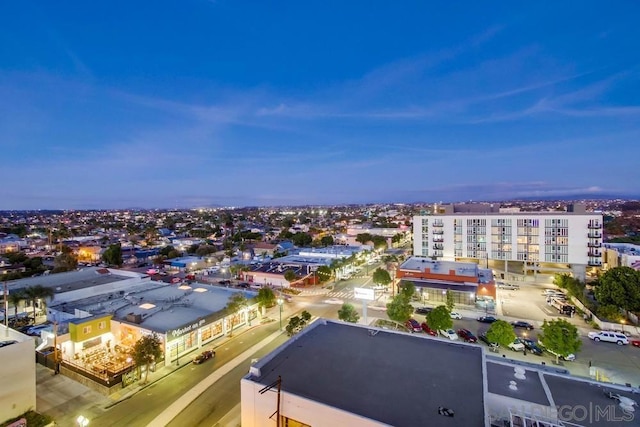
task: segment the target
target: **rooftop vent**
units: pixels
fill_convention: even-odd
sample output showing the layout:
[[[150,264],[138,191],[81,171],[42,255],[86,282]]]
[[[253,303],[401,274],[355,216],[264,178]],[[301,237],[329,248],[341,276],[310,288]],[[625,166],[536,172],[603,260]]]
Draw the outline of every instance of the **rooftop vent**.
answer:
[[[526,372],[524,368],[520,367],[515,367],[514,370],[514,374],[515,378],[522,380],[525,380],[526,378],[525,374]]]
[[[516,381],[511,380],[509,384],[509,388],[513,391],[517,391],[518,390]]]

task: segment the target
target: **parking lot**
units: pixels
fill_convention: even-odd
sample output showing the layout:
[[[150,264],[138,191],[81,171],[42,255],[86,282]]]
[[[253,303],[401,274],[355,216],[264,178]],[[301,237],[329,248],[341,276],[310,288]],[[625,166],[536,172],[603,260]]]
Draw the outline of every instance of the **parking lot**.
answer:
[[[537,336],[544,320],[564,319],[577,326],[582,340],[582,348],[576,355],[576,360],[571,362],[561,361],[559,366],[569,370],[572,374],[585,377],[594,377],[596,370],[600,379],[622,384],[628,383],[640,387],[640,348],[629,345],[620,346],[612,343],[595,342],[588,338],[587,333],[593,330],[579,315],[572,317],[559,314],[557,310],[547,304],[546,297],[542,295],[543,290],[552,286],[520,283],[520,290],[498,290],[498,309],[497,318],[509,321],[524,320],[534,325],[534,331],[516,330],[518,336],[529,338],[537,341]],[[485,314],[475,311],[466,311],[457,307],[453,309],[464,316],[462,320],[453,320],[454,329],[466,328],[478,336],[489,328],[489,324],[478,322],[476,318]],[[497,356],[534,363],[555,365],[555,357],[546,352],[541,357],[530,353],[516,352],[506,349],[501,349]],[[426,317],[420,314],[413,315],[421,323]],[[497,353],[486,353],[493,356]]]

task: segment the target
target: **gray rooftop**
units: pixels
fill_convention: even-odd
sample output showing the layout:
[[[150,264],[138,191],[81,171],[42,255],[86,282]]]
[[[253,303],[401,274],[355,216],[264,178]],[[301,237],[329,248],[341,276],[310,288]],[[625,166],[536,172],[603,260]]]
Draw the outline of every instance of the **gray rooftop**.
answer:
[[[627,397],[640,403],[640,395],[618,389],[611,388],[604,384],[580,380],[575,378],[545,374],[544,379],[552,394],[555,405],[563,409],[559,410],[559,420],[572,422],[586,426],[640,426],[640,415],[637,411],[631,415],[625,414],[615,400],[610,399],[605,396],[604,391],[609,390]],[[609,415],[602,415],[605,410],[612,411]],[[585,414],[587,419],[578,420],[584,416]]]
[[[530,402],[540,405],[547,406],[552,406],[545,391],[541,375],[538,370],[530,370],[520,366],[520,368],[524,369],[525,379],[520,379],[516,378],[514,369],[517,367],[512,364],[506,364],[487,361],[487,374],[488,392]],[[512,390],[509,388],[511,380],[516,382],[517,390]]]
[[[55,293],[62,293],[116,282],[132,278],[122,275],[118,275],[117,270],[109,269],[109,274],[100,274],[99,271],[107,269],[92,267],[88,267],[83,269],[74,271],[46,275],[16,280],[9,283],[9,291],[20,289],[36,285],[41,285],[45,287],[53,288]],[[141,273],[139,277],[145,277]]]
[[[471,425],[481,425],[485,415],[483,392],[483,356],[482,347],[433,339],[429,337],[395,332],[321,319],[279,348],[267,358],[254,365],[252,372],[259,370],[258,376],[247,375],[247,379],[265,385],[272,383],[282,376],[282,389],[286,392],[339,408],[361,416],[397,427]],[[454,419],[437,415],[440,405],[456,412]]]
[[[170,284],[162,282],[149,281],[131,288],[125,293],[116,292],[108,294],[97,295],[65,304],[65,311],[69,312],[74,309],[80,309],[96,315],[111,313],[116,320],[127,322],[127,314],[142,315],[141,327],[162,333],[181,327],[192,322],[217,313],[222,317],[224,309],[233,293],[242,292],[248,299],[256,296],[255,292],[220,287],[206,284],[194,283],[190,285]],[[141,304],[153,304],[152,308],[141,308]]]
[[[435,261],[427,258],[417,257],[411,257],[401,264],[399,268],[401,270],[411,270],[423,272],[427,269],[429,269],[431,273],[448,275],[451,270],[455,271],[455,274],[459,276],[469,276],[476,283],[479,272],[479,267],[476,263],[467,262]]]

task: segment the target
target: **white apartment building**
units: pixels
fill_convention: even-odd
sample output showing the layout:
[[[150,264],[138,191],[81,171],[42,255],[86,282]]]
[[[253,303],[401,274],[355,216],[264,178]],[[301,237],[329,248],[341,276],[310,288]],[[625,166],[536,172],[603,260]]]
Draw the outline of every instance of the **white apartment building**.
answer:
[[[486,267],[527,275],[540,273],[571,272],[577,279],[584,280],[587,268],[600,268],[603,264],[603,216],[599,213],[588,213],[581,209],[569,208],[567,212],[456,212],[451,208],[433,215],[414,216],[414,255],[435,259],[457,261],[472,260]]]

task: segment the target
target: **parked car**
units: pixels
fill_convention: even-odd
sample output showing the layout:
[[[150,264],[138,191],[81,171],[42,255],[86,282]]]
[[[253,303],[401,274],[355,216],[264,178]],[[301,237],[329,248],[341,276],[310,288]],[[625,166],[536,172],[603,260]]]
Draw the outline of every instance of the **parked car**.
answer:
[[[535,341],[528,339],[521,338],[521,340],[527,350],[536,355],[541,355],[543,354],[543,350],[537,345]]]
[[[423,322],[421,325],[422,330],[426,333],[432,336],[437,336],[437,332],[431,329],[426,322]]]
[[[231,281],[229,280],[220,280],[218,283],[222,285],[230,285],[231,283]]]
[[[215,357],[215,351],[211,350],[205,350],[200,354],[193,359],[193,363],[196,364],[200,364],[206,361]]]
[[[0,341],[0,348],[13,344],[17,343],[19,341],[13,340],[7,340],[5,341]]]
[[[513,342],[508,345],[508,349],[509,348],[514,351],[523,351],[525,350],[525,346],[518,337]]]
[[[490,351],[492,351],[497,352],[499,348],[499,344],[494,342],[492,342],[487,338],[486,334],[483,333],[478,336],[479,339],[487,345],[489,346]]]
[[[530,323],[523,321],[512,321],[511,324],[514,328],[521,328],[529,330],[533,330],[534,328],[534,326]]]
[[[624,345],[629,344],[629,340],[624,334],[610,331],[601,331],[595,332],[588,332],[588,337],[596,342],[602,341],[605,342],[610,342],[615,343],[619,345]]]
[[[450,315],[451,318],[454,319],[462,319],[462,317],[460,313],[456,312],[451,312]]]
[[[433,308],[429,307],[418,307],[415,309],[415,313],[418,314],[426,315],[427,314],[433,310]]]
[[[497,320],[495,317],[491,316],[482,316],[477,318],[477,321],[484,323],[492,323],[496,321]]]
[[[630,344],[635,347],[640,347],[640,340],[634,340],[630,341]]]
[[[446,330],[439,330],[439,334],[451,340],[456,340],[459,338],[454,329],[448,329]]]
[[[412,332],[422,332],[422,329],[419,323],[414,319],[410,318],[405,322],[405,326]]]
[[[477,342],[477,339],[475,335],[470,331],[466,329],[459,329],[458,328],[457,333],[460,338],[466,342],[475,343]]]

